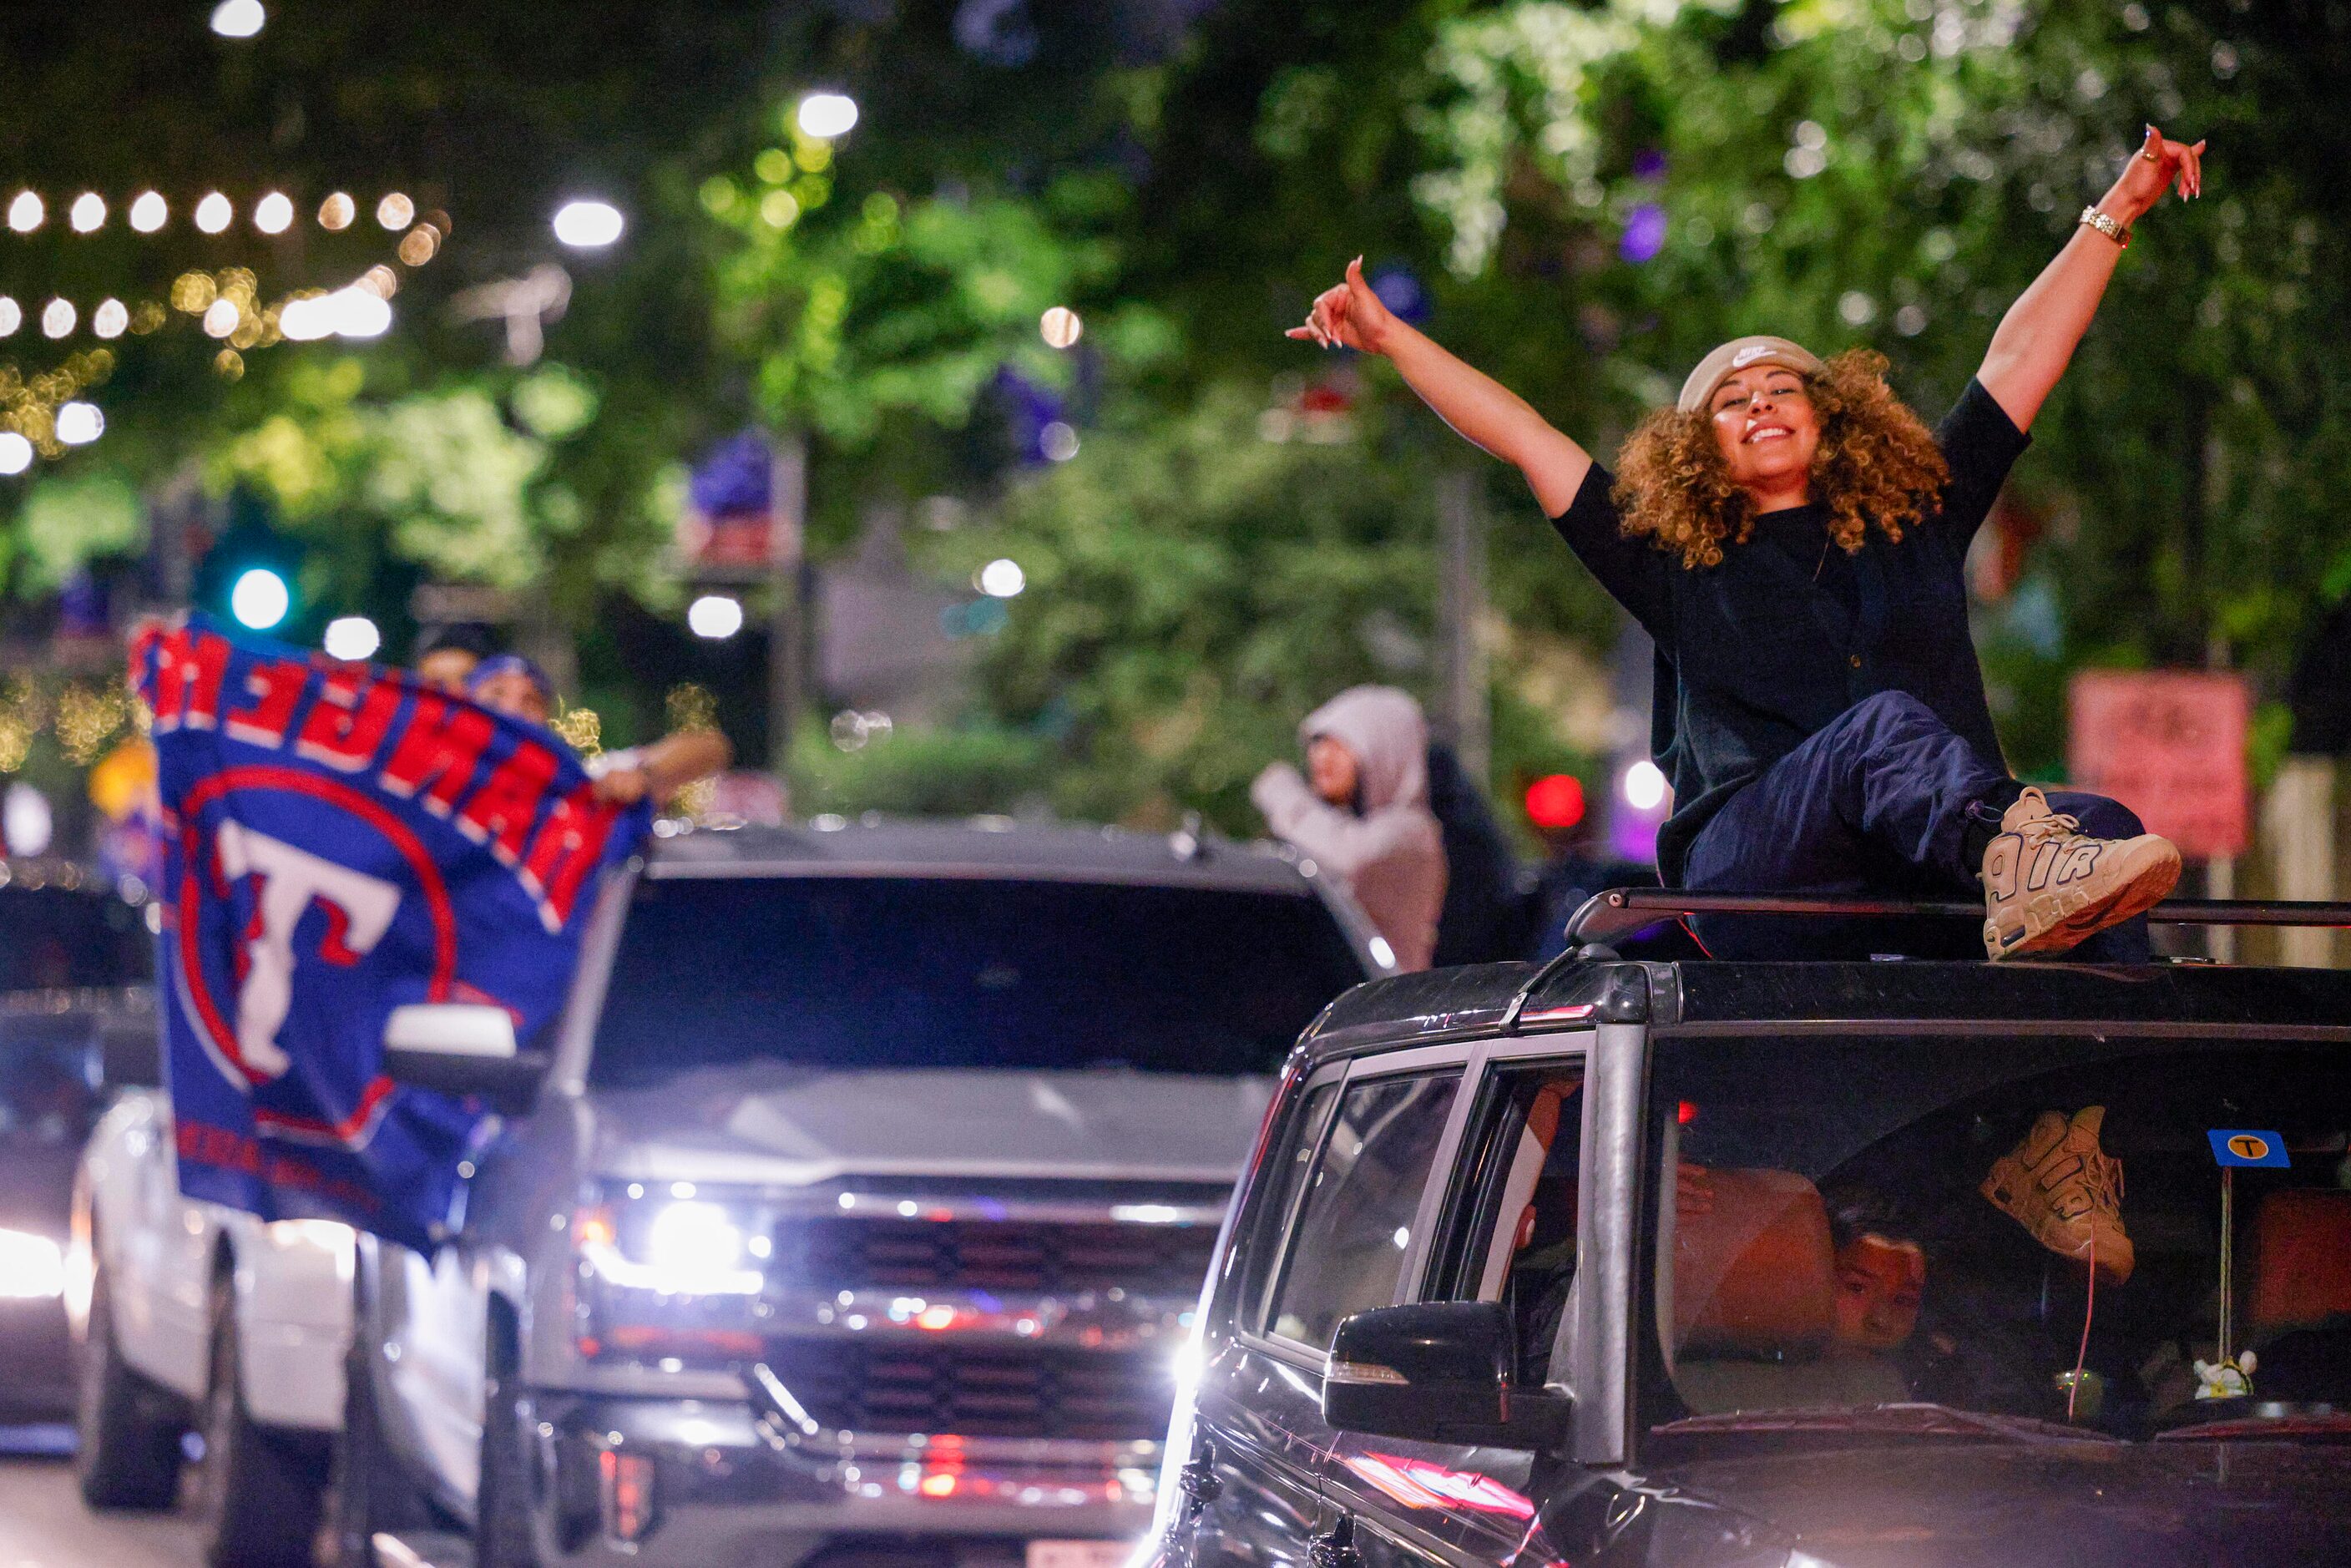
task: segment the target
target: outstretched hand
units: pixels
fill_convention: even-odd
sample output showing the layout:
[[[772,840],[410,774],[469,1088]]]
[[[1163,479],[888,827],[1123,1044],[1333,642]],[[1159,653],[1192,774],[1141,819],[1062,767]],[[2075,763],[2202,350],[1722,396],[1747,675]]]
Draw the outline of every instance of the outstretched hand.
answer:
[[[1361,256],[1348,264],[1344,282],[1317,296],[1304,326],[1287,329],[1288,338],[1312,340],[1326,348],[1342,346],[1370,353],[1384,353],[1396,319],[1363,277]]]
[[[2183,201],[2201,195],[2200,156],[2207,143],[2202,140],[2191,145],[2165,137],[2156,126],[2148,125],[2141,149],[2132,156],[2100,206],[2127,226],[2156,206],[2168,189],[2175,189]]]

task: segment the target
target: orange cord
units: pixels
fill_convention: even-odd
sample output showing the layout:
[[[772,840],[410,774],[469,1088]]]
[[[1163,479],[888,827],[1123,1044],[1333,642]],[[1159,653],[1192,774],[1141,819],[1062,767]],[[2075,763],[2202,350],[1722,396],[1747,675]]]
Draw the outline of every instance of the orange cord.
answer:
[[[2074,1417],[2075,1403],[2086,1361],[2086,1351],[2095,1308],[2095,1245],[2094,1233],[2089,1239],[2089,1281],[2083,1333],[2076,1364],[2068,1386],[2067,1422],[2072,1425]]]

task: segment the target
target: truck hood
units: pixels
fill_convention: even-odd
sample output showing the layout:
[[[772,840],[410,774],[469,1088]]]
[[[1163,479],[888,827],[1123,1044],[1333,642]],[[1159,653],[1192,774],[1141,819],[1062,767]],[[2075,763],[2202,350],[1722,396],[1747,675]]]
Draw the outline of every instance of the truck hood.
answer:
[[[1793,1453],[1689,1463],[1654,1474],[1667,1502],[1697,1506],[1663,1508],[1646,1561],[1756,1563],[1782,1558],[1756,1549],[1767,1542],[1786,1548],[1785,1563],[1805,1568],[2153,1568],[2224,1563],[2250,1567],[2341,1560],[2344,1519],[2351,1516],[2351,1448],[2334,1442],[1923,1444]],[[1741,1551],[1724,1537],[1724,1522],[1747,1538]]]
[[[1272,1092],[1273,1080],[1113,1071],[925,1070],[826,1071],[763,1064],[684,1073],[647,1090],[596,1091],[590,1096],[592,1169],[622,1179],[806,1186],[856,1175],[1229,1184],[1237,1178]]]

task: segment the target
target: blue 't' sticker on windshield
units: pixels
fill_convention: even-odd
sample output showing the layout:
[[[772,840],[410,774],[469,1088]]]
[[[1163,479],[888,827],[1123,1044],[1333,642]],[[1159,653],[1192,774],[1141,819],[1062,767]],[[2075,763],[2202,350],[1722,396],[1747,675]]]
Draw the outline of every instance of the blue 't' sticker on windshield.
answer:
[[[2274,1131],[2230,1129],[2210,1130],[2208,1134],[2217,1164],[2222,1166],[2287,1167],[2290,1164],[2282,1134]]]

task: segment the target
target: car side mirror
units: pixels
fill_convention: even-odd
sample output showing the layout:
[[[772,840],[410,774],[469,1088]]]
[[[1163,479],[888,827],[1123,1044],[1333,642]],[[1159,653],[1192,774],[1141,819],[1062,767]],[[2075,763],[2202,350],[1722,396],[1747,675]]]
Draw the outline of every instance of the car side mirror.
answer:
[[[478,1004],[424,1003],[397,1006],[387,1019],[384,1039],[384,1070],[396,1083],[460,1096],[477,1096],[504,1114],[520,1114],[530,1109],[548,1065],[545,1054],[519,1050],[511,1016],[503,1007]]]
[[[1514,1393],[1515,1337],[1509,1311],[1498,1302],[1453,1301],[1407,1304],[1370,1310],[1343,1319],[1334,1333],[1323,1384],[1322,1408],[1325,1423],[1334,1428],[1411,1440],[1528,1447],[1545,1443],[1560,1426],[1564,1404],[1553,1396]]]

